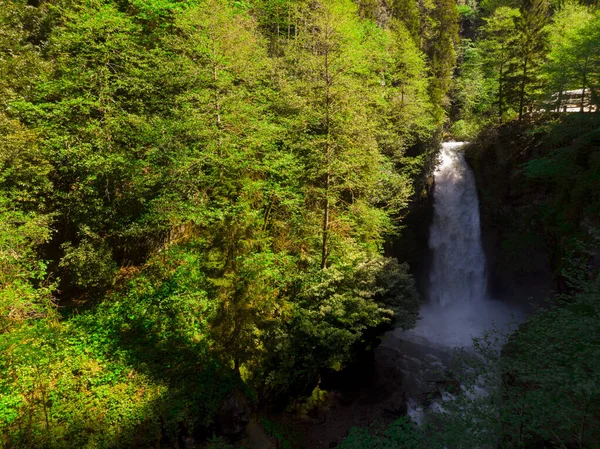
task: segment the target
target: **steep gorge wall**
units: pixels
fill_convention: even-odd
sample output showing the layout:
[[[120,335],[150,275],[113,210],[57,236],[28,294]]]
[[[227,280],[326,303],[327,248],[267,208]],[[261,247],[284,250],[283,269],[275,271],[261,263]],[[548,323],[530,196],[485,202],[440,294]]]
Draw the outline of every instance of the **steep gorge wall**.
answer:
[[[407,150],[407,157],[420,158],[421,162],[419,173],[414,178],[414,193],[405,214],[401,218],[403,226],[398,235],[393,236],[386,241],[385,250],[386,256],[397,258],[401,262],[409,263],[410,271],[414,276],[420,296],[425,298],[428,279],[428,269],[431,257],[429,246],[429,232],[431,223],[433,219],[433,203],[434,171],[437,164],[441,143],[442,134],[439,132],[426,141],[420,142]]]
[[[523,303],[539,302],[566,288],[563,272],[567,264],[568,255],[572,252],[574,239],[586,239],[586,223],[594,219],[594,207],[599,203],[596,190],[599,159],[598,132],[600,119],[589,114],[585,116],[548,116],[524,123],[513,122],[486,130],[466,149],[466,156],[475,173],[481,205],[482,236],[488,261],[490,293],[496,298]]]

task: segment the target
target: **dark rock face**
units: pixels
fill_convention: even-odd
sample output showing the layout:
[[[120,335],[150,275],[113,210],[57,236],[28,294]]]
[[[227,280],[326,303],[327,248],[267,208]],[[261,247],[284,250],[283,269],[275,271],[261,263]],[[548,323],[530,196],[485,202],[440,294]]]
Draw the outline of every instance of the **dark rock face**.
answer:
[[[224,399],[218,412],[216,418],[216,422],[222,434],[230,436],[238,435],[243,432],[250,421],[251,409],[246,397],[240,390],[234,390],[229,396]]]
[[[410,271],[415,278],[417,289],[422,298],[427,296],[428,274],[431,257],[431,252],[429,248],[429,231],[433,217],[433,178],[420,195],[416,196],[410,206],[408,213],[403,219],[404,226],[400,235],[386,243],[385,248],[386,256],[396,258],[401,262],[407,262],[410,267]]]
[[[401,216],[403,227],[399,235],[385,243],[385,256],[394,257],[401,263],[405,262],[409,264],[411,273],[415,278],[418,291],[422,298],[427,296],[428,271],[431,258],[431,253],[429,249],[429,231],[433,216],[433,205],[434,173],[438,160],[442,137],[441,133],[436,135],[426,142],[422,142],[408,149],[406,153],[406,157],[424,157],[422,170],[414,185],[415,191],[405,215]]]
[[[183,437],[183,449],[196,449],[196,446],[194,438],[190,437]]]
[[[482,244],[486,255],[488,275],[488,289],[491,297],[526,308],[532,303],[539,304],[552,297],[555,286],[553,255],[556,247],[545,232],[544,226],[540,222],[540,206],[546,199],[546,194],[526,180],[522,174],[522,164],[539,155],[541,151],[535,144],[540,137],[519,138],[521,130],[515,125],[492,129],[466,148],[465,157],[475,175],[479,195],[481,222]]]

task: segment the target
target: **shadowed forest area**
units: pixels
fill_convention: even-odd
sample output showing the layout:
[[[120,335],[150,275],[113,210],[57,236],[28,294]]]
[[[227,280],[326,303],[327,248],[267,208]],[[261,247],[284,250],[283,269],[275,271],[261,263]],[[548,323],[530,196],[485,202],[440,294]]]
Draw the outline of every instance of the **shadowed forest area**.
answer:
[[[487,395],[457,394],[428,424],[419,426],[410,417],[351,430],[338,447],[349,449],[534,448],[600,448],[600,5],[593,1],[553,0],[211,0],[0,0],[0,448],[244,448],[238,437],[250,422],[260,424],[276,447],[302,448],[303,437],[286,432],[266,418],[319,408],[323,373],[343,372],[377,347],[385,331],[414,328],[424,297],[409,263],[422,248],[410,240],[430,225],[417,212],[430,206],[433,178],[442,139],[470,140],[464,153],[476,176],[484,231],[494,228],[499,242],[498,269],[518,285],[530,254],[547,253],[556,296],[516,330],[500,352],[486,337],[456,356],[451,380],[466,392],[485,386]]]

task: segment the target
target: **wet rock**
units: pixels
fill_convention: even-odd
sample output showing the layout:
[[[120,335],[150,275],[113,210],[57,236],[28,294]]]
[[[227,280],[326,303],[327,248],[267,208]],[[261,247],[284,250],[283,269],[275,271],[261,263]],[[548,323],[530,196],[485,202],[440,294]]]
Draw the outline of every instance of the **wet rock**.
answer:
[[[183,437],[183,448],[186,449],[196,449],[196,446],[194,438],[190,437]]]
[[[408,415],[408,404],[406,396],[403,391],[401,395],[400,401],[394,404],[394,407],[386,408],[382,411],[386,414],[395,419]]]
[[[235,390],[223,400],[216,417],[216,422],[221,432],[225,435],[233,436],[238,435],[244,431],[246,426],[250,421],[251,409],[245,395],[240,390]]]

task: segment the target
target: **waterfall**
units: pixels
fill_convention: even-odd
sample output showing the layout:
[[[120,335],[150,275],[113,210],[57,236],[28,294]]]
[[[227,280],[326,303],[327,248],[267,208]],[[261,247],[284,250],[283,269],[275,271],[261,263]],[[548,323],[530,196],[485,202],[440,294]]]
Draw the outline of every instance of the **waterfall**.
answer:
[[[404,339],[445,347],[471,346],[473,337],[479,336],[492,327],[505,328],[514,318],[505,304],[487,297],[486,261],[481,242],[479,207],[475,179],[460,150],[464,143],[452,142],[443,144],[438,165],[435,172],[434,203],[434,216],[430,231],[429,247],[432,253],[427,299],[421,308],[420,317],[416,328],[403,334]]]
[[[447,307],[459,303],[470,303],[483,300],[486,293],[486,281],[485,258],[481,244],[478,197],[474,177],[461,152],[456,151],[465,144],[453,142],[443,144],[440,161],[435,173],[434,208],[434,217],[430,232],[429,244],[433,257],[429,281],[429,300],[439,307]]]
[[[444,403],[455,397],[447,391],[426,405],[419,399],[432,392],[431,379],[444,379],[453,347],[472,348],[473,338],[482,336],[487,330],[497,330],[495,338],[510,330],[512,325],[520,320],[518,311],[512,310],[504,303],[489,297],[487,293],[486,261],[481,241],[479,206],[474,176],[460,149],[465,143],[444,143],[434,175],[435,179],[433,220],[430,229],[429,246],[432,257],[429,272],[429,282],[425,302],[420,309],[420,318],[415,328],[408,331],[396,330],[386,344],[397,351],[398,364],[402,372],[402,390],[408,394],[408,415],[419,424],[426,422],[428,413],[438,413],[444,410]],[[476,390],[466,393],[484,398],[486,394],[486,389],[480,386]]]

